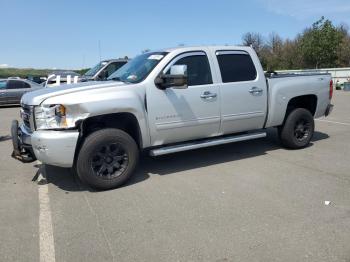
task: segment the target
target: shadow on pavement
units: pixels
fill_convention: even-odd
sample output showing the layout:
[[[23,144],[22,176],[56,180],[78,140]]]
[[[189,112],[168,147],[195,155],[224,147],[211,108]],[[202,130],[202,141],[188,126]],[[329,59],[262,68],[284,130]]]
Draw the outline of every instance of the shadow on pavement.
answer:
[[[0,142],[2,142],[6,141],[11,140],[12,137],[8,135],[4,136],[0,136]]]
[[[16,104],[12,104],[10,105],[0,105],[0,108],[13,108],[20,107],[19,103],[18,105]]]
[[[178,172],[218,164],[264,155],[274,150],[281,149],[277,136],[277,132],[273,129],[268,129],[268,138],[228,144],[224,145],[177,153],[158,157],[151,157],[144,153],[140,158],[140,166],[132,177],[123,187],[134,185],[147,179],[152,175],[170,175]],[[45,166],[48,182],[66,191],[83,191],[98,192],[82,184],[75,173],[68,169],[51,166]],[[316,131],[309,147],[313,145],[313,142],[329,138],[327,134]]]

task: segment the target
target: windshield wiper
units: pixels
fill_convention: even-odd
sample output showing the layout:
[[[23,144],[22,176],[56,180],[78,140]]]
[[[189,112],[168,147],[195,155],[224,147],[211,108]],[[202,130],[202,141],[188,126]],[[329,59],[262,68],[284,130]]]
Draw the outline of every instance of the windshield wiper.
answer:
[[[109,79],[110,80],[119,81],[125,83],[131,83],[129,81],[123,80],[119,77],[114,77]]]
[[[110,78],[110,80],[118,81],[122,81],[120,77],[112,77],[114,78]]]

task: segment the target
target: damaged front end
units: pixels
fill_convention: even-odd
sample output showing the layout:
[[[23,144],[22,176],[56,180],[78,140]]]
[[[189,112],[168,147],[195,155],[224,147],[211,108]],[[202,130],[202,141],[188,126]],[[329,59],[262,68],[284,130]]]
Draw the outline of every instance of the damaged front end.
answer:
[[[12,157],[24,163],[29,163],[35,161],[36,159],[31,143],[31,135],[24,125],[19,126],[18,121],[13,119],[11,127],[11,132],[13,147]]]

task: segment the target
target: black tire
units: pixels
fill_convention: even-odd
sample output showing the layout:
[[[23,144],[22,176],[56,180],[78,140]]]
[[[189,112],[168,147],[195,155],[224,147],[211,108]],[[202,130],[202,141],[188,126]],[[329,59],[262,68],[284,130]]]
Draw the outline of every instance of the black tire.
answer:
[[[13,120],[12,123],[11,128],[11,132],[13,148],[14,152],[19,154],[20,152],[20,147],[18,137],[18,131],[19,125],[17,120]]]
[[[281,142],[283,146],[292,149],[298,149],[306,147],[310,142],[314,133],[314,120],[311,112],[303,108],[297,108],[290,112],[282,126],[278,128],[279,137]]]
[[[77,159],[76,168],[79,178],[93,188],[104,190],[115,188],[120,186],[128,180],[133,173],[138,163],[139,155],[139,151],[136,142],[130,135],[123,131],[118,129],[109,128],[96,131],[86,138],[82,146]]]

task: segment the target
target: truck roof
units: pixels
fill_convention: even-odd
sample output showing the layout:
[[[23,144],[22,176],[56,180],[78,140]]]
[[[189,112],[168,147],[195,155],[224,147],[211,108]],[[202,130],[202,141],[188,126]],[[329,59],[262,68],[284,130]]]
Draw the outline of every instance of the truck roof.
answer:
[[[251,50],[251,47],[247,46],[235,45],[201,45],[197,46],[183,46],[179,47],[167,48],[159,51],[169,52],[181,50],[182,51],[192,51],[198,49],[206,48],[220,50],[230,50],[234,49],[241,50]]]
[[[100,61],[103,62],[127,62],[131,59],[119,58],[117,59],[107,59]]]

